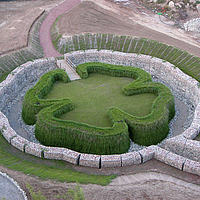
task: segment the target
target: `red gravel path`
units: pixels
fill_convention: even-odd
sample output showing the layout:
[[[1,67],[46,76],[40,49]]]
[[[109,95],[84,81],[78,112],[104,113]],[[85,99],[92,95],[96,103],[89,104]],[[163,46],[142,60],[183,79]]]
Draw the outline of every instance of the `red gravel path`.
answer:
[[[39,35],[40,33],[40,43],[44,51],[44,57],[56,57],[61,56],[61,54],[55,50],[51,40],[50,30],[53,24],[58,17],[62,14],[68,11],[74,7],[82,1],[80,0],[67,0],[52,9],[46,17],[42,24],[41,25]]]

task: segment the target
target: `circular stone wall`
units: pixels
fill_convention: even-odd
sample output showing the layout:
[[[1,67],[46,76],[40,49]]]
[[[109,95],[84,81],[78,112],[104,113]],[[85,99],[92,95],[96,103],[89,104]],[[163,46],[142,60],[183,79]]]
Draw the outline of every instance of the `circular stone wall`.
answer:
[[[126,53],[115,52],[104,50],[99,51],[93,50],[89,50],[84,52],[74,52],[71,54],[66,54],[64,58],[70,58],[72,62],[76,65],[86,62],[96,61],[101,62],[129,66],[136,66],[145,70],[151,74],[153,78],[159,80],[172,89],[173,93],[176,93],[182,100],[192,104],[194,106],[195,110],[194,118],[190,127],[180,135],[166,140],[165,149],[152,145],[141,150],[123,154],[121,155],[101,155],[83,154],[64,148],[48,147],[28,141],[28,140],[18,135],[10,126],[7,117],[0,111],[0,128],[5,139],[14,146],[22,151],[39,157],[43,157],[49,159],[57,159],[64,160],[70,163],[93,167],[117,167],[135,164],[140,164],[154,158],[166,163],[179,169],[196,174],[200,174],[200,163],[199,142],[191,140],[198,135],[200,127],[200,115],[199,94],[198,82],[187,75],[173,65],[158,58],[153,58],[149,56]],[[31,81],[36,82],[41,76],[43,74],[55,68],[55,61],[52,57],[51,59],[42,59],[27,63],[14,70],[5,81],[0,84],[1,105],[0,103],[1,111],[9,108],[19,94],[24,95],[28,88],[23,90]]]

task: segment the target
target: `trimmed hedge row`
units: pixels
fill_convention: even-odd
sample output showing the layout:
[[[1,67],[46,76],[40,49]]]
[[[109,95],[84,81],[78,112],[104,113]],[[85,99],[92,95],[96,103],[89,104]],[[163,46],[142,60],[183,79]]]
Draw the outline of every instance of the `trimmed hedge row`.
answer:
[[[35,132],[36,138],[43,144],[50,146],[64,147],[80,152],[84,153],[97,154],[99,155],[104,154],[114,154],[127,152],[130,146],[130,142],[127,124],[119,119],[117,119],[118,122],[114,124],[112,128],[101,128],[77,122],[58,119],[59,116],[66,112],[70,111],[67,105],[63,103],[63,104],[51,106],[43,110],[39,113],[36,125]]]
[[[156,144],[166,137],[168,133],[168,123],[174,114],[174,105],[173,96],[170,90],[165,86],[159,83],[153,83],[150,74],[141,69],[133,67],[116,66],[114,65],[99,63],[85,63],[77,66],[77,71],[82,78],[87,78],[89,73],[99,73],[113,76],[134,78],[136,80],[122,88],[125,95],[131,95],[149,92],[154,93],[158,95],[152,107],[152,111],[150,115],[141,118],[130,115],[117,108],[110,108],[108,114],[114,126],[110,128],[102,128],[72,121],[59,119],[59,116],[75,108],[69,99],[55,100],[43,100],[42,97],[47,94],[56,80],[61,80],[68,82],[69,80],[65,73],[59,69],[49,72],[43,76],[41,78],[37,84],[26,93],[23,104],[23,114],[24,121],[32,124],[36,122],[35,133],[37,139],[43,144],[49,146],[65,147],[79,152],[102,155],[103,154],[118,154],[127,152],[130,145],[130,136],[132,140],[140,144],[147,145]],[[36,114],[37,116],[37,123],[36,120]]]
[[[112,34],[104,34],[100,33],[96,34],[92,34],[88,33],[83,35],[76,35],[64,39],[61,35],[57,33],[52,39],[55,48],[62,54],[74,51],[81,50],[95,49],[99,50],[103,49],[123,52],[128,53],[134,53],[148,55],[162,59],[167,61],[173,64],[177,67],[179,67],[182,71],[191,76],[200,82],[200,58],[197,57],[183,50],[176,48],[178,47],[168,45],[163,43],[148,39],[144,38],[140,38],[127,36],[120,36]],[[55,25],[54,30],[55,34],[57,32],[56,27],[56,23]]]
[[[122,120],[126,122],[129,128],[129,135],[132,140],[137,143],[146,146],[159,143],[166,137],[169,131],[168,122],[173,118],[175,113],[174,100],[173,95],[170,89],[163,84],[159,83],[152,82],[151,76],[145,71],[139,68],[132,67],[118,66],[102,63],[95,62],[93,63],[85,63],[77,66],[77,73],[83,78],[87,78],[89,73],[99,73],[114,76],[121,76],[135,79],[136,80],[127,85],[123,89],[123,93],[128,96],[136,94],[149,93],[153,93],[158,96],[153,104],[151,113],[147,116],[143,117],[138,117],[130,115],[121,110],[117,108],[110,108],[109,115],[111,119],[116,118]]]
[[[56,103],[60,103],[67,102],[71,101],[69,99],[55,100],[47,100],[41,99],[47,94],[48,94],[51,89],[51,88],[56,81],[61,80],[64,82],[70,82],[70,80],[67,74],[64,70],[60,69],[56,69],[47,73],[42,76],[35,86],[28,90],[24,98],[22,108],[22,117],[25,123],[29,125],[32,125],[36,123],[37,119],[36,115],[37,115],[39,111],[47,107],[55,104]]]

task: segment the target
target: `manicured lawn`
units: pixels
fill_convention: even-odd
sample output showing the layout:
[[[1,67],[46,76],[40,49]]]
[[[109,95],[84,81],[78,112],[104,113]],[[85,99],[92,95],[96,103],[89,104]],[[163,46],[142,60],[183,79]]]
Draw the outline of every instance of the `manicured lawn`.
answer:
[[[125,96],[122,92],[122,87],[135,80],[129,78],[121,77],[114,77],[105,75],[97,74],[90,74],[88,78],[70,82],[70,83],[57,82],[53,87],[49,94],[44,99],[53,99],[70,98],[75,105],[75,109],[61,116],[61,118],[67,120],[71,120],[101,127],[108,127],[112,126],[112,125],[107,115],[108,109],[111,107],[117,107],[130,114],[134,116],[142,117],[150,114],[152,105],[157,96],[149,93],[130,96]]]

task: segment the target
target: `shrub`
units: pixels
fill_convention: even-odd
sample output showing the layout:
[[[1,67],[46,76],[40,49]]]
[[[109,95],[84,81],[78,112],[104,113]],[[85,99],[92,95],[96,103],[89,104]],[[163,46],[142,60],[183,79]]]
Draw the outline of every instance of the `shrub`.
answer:
[[[35,117],[37,114],[37,124],[36,122],[35,133],[36,137],[42,144],[50,146],[65,147],[84,153],[99,154],[114,154],[125,153],[129,149],[130,141],[129,137],[135,142],[139,144],[146,145],[156,144],[166,137],[168,133],[168,122],[174,115],[174,101],[172,93],[167,87],[162,84],[152,82],[150,74],[139,68],[112,65],[108,64],[95,62],[96,63],[85,63],[77,66],[77,71],[82,78],[87,78],[89,73],[98,73],[112,76],[133,78],[135,80],[123,88],[123,93],[130,96],[131,95],[145,93],[153,93],[158,96],[153,104],[151,113],[147,116],[141,117],[132,116],[117,108],[110,108],[108,113],[109,117],[113,124],[113,127],[109,128],[101,128],[89,125],[68,120],[58,119],[63,114],[68,112],[74,108],[72,103],[69,99],[55,100],[43,100],[42,98],[50,89],[55,80],[64,78],[64,73],[57,72],[56,70],[45,74],[34,87],[27,92],[23,105],[23,111],[28,117],[23,117],[28,119],[32,116],[31,122],[36,121]],[[31,115],[29,115],[29,110],[33,110]]]
[[[42,195],[40,190],[36,192],[33,191],[33,187],[27,183],[26,182],[26,186],[30,194],[32,199],[35,200],[47,200],[47,198],[46,197]]]
[[[36,116],[40,110],[41,110],[49,106],[54,104],[56,102],[63,102],[70,101],[65,99],[61,100],[45,100],[41,99],[51,90],[51,88],[56,81],[61,80],[64,82],[69,82],[70,80],[68,76],[64,70],[60,69],[56,69],[56,70],[51,71],[41,77],[40,81],[32,88],[28,90],[24,98],[22,108],[22,117],[25,123],[29,125],[32,125],[36,123]]]

